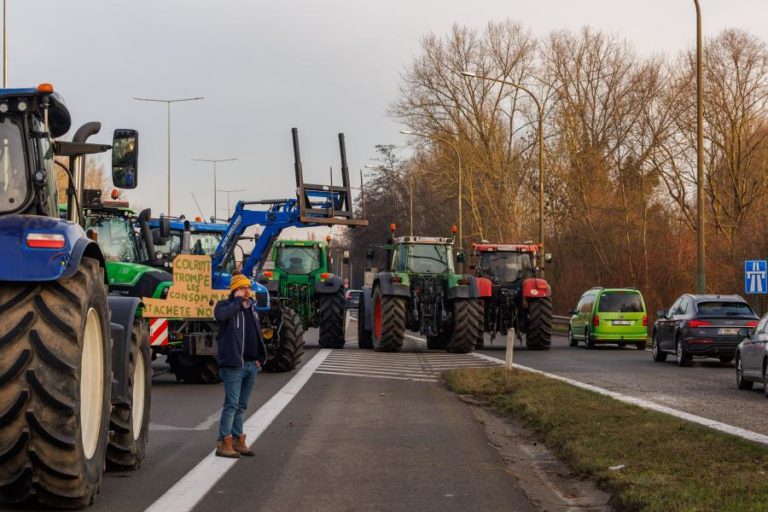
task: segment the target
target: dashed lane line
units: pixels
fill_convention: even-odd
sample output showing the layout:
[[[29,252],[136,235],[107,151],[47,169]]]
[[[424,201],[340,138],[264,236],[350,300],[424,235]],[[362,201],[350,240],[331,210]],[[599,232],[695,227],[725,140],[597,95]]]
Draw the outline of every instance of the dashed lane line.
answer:
[[[216,457],[213,450],[188,473],[183,477],[155,502],[146,509],[147,512],[186,512],[192,510],[197,504],[236,463],[237,459]],[[267,402],[248,418],[244,425],[244,431],[252,445],[301,390],[331,352],[330,349],[321,349],[311,360],[304,364],[292,379],[287,383]]]

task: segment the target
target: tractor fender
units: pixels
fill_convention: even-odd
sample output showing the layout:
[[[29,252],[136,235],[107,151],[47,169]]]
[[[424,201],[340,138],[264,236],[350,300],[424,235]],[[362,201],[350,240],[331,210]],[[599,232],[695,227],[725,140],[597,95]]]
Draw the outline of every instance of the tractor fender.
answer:
[[[129,394],[129,379],[132,377],[129,373],[131,334],[135,318],[141,301],[134,297],[109,296],[108,301],[111,317],[112,353],[112,367],[113,371],[112,392],[112,404],[130,404],[132,398]]]
[[[522,293],[524,298],[536,298],[549,297],[551,294],[551,289],[546,280],[538,278],[528,278],[523,281],[522,288]]]
[[[451,300],[456,299],[462,299],[477,298],[481,297],[479,288],[476,276],[467,275],[461,276],[468,281],[468,285],[458,285],[447,288],[447,299]]]
[[[314,289],[316,294],[324,294],[324,295],[337,293],[341,289],[342,283],[340,276],[332,275],[327,278],[323,280],[318,280],[315,282]]]
[[[393,274],[389,272],[383,272],[378,274],[373,285],[380,287],[383,296],[396,296],[410,298],[411,295],[410,286],[405,284],[392,282],[392,278]]]
[[[492,289],[493,285],[491,280],[487,278],[483,277],[476,277],[476,281],[479,293],[479,296],[483,298],[488,297],[492,297]]]
[[[363,318],[358,318],[358,322],[363,322],[365,330],[372,331],[372,316],[373,306],[372,287],[363,287],[361,300],[363,304],[363,310],[364,314]]]
[[[103,254],[97,243],[87,238],[80,238],[75,243],[70,258],[69,264],[61,277],[66,279],[74,276],[78,269],[83,256],[94,258],[98,261],[101,267],[105,269],[104,276],[105,283],[108,283],[106,272],[106,266]]]

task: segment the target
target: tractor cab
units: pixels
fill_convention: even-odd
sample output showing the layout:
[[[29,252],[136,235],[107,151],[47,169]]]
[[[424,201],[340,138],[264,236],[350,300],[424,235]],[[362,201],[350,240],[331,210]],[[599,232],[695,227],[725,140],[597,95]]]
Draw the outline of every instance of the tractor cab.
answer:
[[[454,274],[453,248],[453,240],[449,238],[433,237],[404,236],[394,240],[395,248],[391,265],[392,271],[413,274]]]
[[[312,241],[280,241],[274,244],[273,254],[274,270],[283,273],[294,276],[308,276],[319,271],[327,271],[327,257],[328,259],[327,247],[324,243]]]
[[[86,190],[84,196],[84,216],[86,233],[89,238],[99,243],[107,262],[141,263],[147,259],[146,249],[139,239],[133,227],[135,219],[135,213],[129,207],[128,201],[119,200],[101,201],[101,190]]]
[[[535,277],[536,269],[536,261],[539,250],[539,246],[532,244],[473,244],[473,252],[477,260],[475,272],[478,277],[484,277],[490,279],[494,284],[503,285],[513,284],[523,278]]]

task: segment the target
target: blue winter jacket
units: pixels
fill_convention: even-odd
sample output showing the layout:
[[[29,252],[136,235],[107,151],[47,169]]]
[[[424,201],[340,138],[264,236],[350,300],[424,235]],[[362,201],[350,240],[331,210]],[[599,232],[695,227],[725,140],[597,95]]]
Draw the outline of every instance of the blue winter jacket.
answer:
[[[243,367],[245,361],[258,361],[263,366],[266,360],[266,348],[262,336],[262,328],[258,314],[253,306],[247,309],[242,308],[242,298],[230,296],[230,298],[217,303],[214,309],[214,316],[219,324],[219,331],[217,339],[218,357],[219,366],[230,367]]]

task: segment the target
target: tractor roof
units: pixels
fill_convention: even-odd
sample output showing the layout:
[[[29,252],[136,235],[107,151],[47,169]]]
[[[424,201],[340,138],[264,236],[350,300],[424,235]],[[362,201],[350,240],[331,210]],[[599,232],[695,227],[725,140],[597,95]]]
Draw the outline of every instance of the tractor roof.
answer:
[[[325,241],[313,240],[278,240],[275,244],[275,246],[303,247],[309,247],[318,246],[322,247],[326,246]]]
[[[441,237],[408,236],[407,236],[399,237],[393,241],[397,244],[414,244],[437,245],[453,245],[454,243],[453,239],[449,238]]]
[[[6,104],[9,112],[33,111],[42,115],[42,109],[39,100],[46,96],[49,98],[49,123],[51,135],[54,139],[60,137],[70,130],[71,122],[71,117],[63,99],[57,92],[44,92],[36,88],[0,88],[0,104]],[[19,104],[22,100],[26,103],[23,110]]]
[[[473,249],[478,252],[521,252],[538,253],[540,249],[539,245],[530,243],[524,244],[477,244],[473,244]]]

